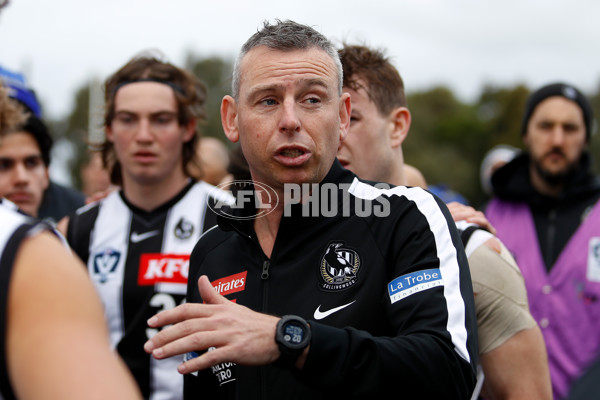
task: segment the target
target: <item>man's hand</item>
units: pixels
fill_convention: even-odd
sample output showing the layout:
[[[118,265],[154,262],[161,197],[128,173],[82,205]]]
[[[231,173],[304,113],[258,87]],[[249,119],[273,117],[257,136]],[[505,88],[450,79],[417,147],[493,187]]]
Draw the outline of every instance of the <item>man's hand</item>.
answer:
[[[471,206],[467,206],[458,202],[449,202],[447,206],[454,220],[454,221],[458,221],[465,220],[468,222],[478,225],[487,230],[492,234],[496,235],[496,230],[487,219],[484,213],[475,209]]]
[[[153,328],[166,327],[145,343],[144,348],[147,353],[151,353],[154,358],[161,359],[194,351],[200,353],[212,346],[216,349],[204,353],[180,365],[177,370],[183,374],[205,369],[223,362],[233,362],[243,365],[259,366],[269,364],[276,360],[281,355],[274,339],[276,326],[279,318],[256,312],[230,301],[215,291],[206,276],[201,276],[198,282],[198,288],[204,304],[188,303],[159,313],[148,320],[148,325]]]

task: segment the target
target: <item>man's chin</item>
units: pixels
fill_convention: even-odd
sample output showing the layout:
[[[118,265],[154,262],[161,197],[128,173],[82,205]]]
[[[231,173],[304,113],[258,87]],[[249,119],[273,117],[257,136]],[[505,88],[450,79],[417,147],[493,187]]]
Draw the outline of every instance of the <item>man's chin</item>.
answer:
[[[538,166],[537,171],[540,176],[548,185],[553,186],[559,186],[565,183],[571,173],[571,169],[565,168],[555,168],[551,169]]]

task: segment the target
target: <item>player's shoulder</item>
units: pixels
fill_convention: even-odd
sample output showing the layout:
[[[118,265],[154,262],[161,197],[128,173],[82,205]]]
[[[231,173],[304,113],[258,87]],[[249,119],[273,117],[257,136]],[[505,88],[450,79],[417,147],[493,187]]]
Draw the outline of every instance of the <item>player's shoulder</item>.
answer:
[[[191,191],[194,195],[201,196],[208,198],[209,202],[213,203],[221,202],[225,204],[233,204],[234,198],[230,192],[218,187],[203,181],[197,181],[192,187]]]
[[[192,256],[197,256],[201,255],[203,257],[211,252],[220,251],[226,252],[233,251],[230,243],[242,236],[233,231],[224,230],[218,225],[216,225],[206,231],[201,235],[192,252]]]
[[[100,208],[104,206],[105,204],[117,202],[120,203],[124,203],[119,190],[114,190],[106,195],[106,196],[95,200],[75,210],[75,212],[71,214],[70,218],[77,217],[84,215],[90,215],[97,214]]]
[[[396,206],[403,204],[417,202],[421,204],[443,204],[443,202],[434,194],[420,187],[415,187],[399,185],[394,185],[387,183],[364,180],[356,177],[353,181],[349,189],[350,193],[357,198],[367,200],[374,200],[381,197],[385,197]]]

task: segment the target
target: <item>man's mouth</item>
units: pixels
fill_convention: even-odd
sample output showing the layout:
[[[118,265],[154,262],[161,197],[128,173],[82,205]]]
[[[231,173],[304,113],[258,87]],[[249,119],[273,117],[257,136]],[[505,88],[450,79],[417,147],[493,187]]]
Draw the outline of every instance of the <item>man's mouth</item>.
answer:
[[[10,200],[15,203],[28,202],[31,200],[31,194],[26,192],[13,192],[15,193],[8,194],[6,197]]]
[[[281,156],[293,158],[298,157],[304,154],[305,152],[299,149],[285,149],[280,152]]]
[[[144,163],[153,162],[156,158],[156,154],[155,154],[151,152],[143,151],[139,151],[134,154],[135,159],[139,162]]]
[[[302,165],[306,162],[311,158],[311,152],[305,149],[300,146],[296,146],[292,147],[288,147],[282,148],[276,153],[276,158],[278,162],[288,167],[298,167]]]

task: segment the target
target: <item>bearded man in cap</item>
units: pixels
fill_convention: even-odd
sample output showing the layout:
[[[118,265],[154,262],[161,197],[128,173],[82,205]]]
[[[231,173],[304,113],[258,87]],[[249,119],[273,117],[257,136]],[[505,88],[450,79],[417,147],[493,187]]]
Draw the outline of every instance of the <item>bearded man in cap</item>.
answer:
[[[562,83],[555,83],[543,87],[532,94],[526,104],[522,128],[523,142],[527,150],[496,171],[492,177],[494,196],[486,210],[487,219],[497,228],[497,235],[514,254],[525,280],[531,312],[541,328],[547,347],[554,398],[565,398],[571,384],[600,352],[600,235],[600,204],[600,181],[592,172],[588,147],[593,128],[593,111],[587,98],[575,87]]]

